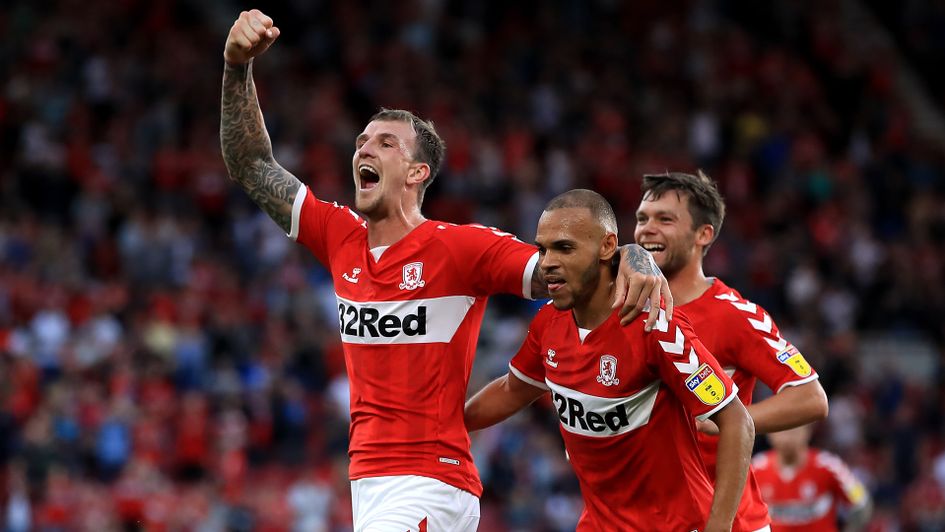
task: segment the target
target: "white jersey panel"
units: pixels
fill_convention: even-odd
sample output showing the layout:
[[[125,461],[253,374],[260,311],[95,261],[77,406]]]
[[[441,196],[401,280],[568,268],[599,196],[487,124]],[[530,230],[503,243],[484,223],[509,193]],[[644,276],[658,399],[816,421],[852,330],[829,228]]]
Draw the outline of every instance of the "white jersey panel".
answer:
[[[470,296],[450,296],[435,298],[398,301],[374,301],[358,302],[336,296],[338,302],[339,326],[342,342],[350,344],[416,344],[449,343],[477,299]]]

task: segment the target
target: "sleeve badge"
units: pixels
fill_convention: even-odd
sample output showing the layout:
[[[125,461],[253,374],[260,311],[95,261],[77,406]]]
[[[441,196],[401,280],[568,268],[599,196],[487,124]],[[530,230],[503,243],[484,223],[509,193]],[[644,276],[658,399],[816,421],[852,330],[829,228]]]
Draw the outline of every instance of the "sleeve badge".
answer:
[[[812,373],[812,369],[804,357],[793,345],[789,345],[787,348],[779,352],[777,356],[778,361],[788,366],[800,377],[809,377]]]
[[[722,402],[726,395],[726,390],[724,385],[708,364],[703,363],[698,369],[687,378],[685,382],[688,389],[697,396],[702,403],[712,406],[717,405]]]

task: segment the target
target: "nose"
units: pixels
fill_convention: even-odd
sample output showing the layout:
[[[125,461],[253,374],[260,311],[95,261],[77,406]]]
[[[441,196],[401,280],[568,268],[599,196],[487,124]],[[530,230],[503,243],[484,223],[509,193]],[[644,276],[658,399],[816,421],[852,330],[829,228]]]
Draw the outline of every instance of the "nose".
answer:
[[[376,157],[375,146],[373,141],[370,139],[363,143],[360,147],[356,149],[355,158],[369,158]]]
[[[650,219],[646,219],[648,220],[642,222],[638,221],[635,228],[635,234],[636,240],[639,240],[639,237],[645,235],[651,235],[655,233]]]
[[[540,256],[539,263],[539,268],[544,272],[548,272],[558,267],[558,262],[556,257],[554,253],[550,251],[546,251]]]

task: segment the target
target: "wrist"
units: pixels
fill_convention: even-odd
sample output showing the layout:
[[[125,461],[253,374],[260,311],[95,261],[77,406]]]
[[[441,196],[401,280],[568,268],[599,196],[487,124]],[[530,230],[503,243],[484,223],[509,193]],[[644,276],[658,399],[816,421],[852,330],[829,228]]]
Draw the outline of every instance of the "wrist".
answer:
[[[227,59],[224,54],[224,60],[225,68],[229,70],[242,71],[246,70],[253,62],[253,58],[251,58],[245,62],[234,62]]]

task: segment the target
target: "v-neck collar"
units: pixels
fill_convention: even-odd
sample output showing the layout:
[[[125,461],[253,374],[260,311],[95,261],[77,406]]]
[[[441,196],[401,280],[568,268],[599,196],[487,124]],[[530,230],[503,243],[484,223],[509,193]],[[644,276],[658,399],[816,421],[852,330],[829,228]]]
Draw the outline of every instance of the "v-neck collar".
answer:
[[[413,235],[417,234],[420,229],[425,227],[433,221],[428,219],[423,221],[422,223],[412,229],[406,234],[398,240],[387,246],[378,258],[375,258],[373,253],[371,253],[371,249],[377,249],[385,246],[376,246],[373,248],[368,248],[368,254],[374,265],[378,265],[384,256],[390,256],[401,244],[403,242]]]

